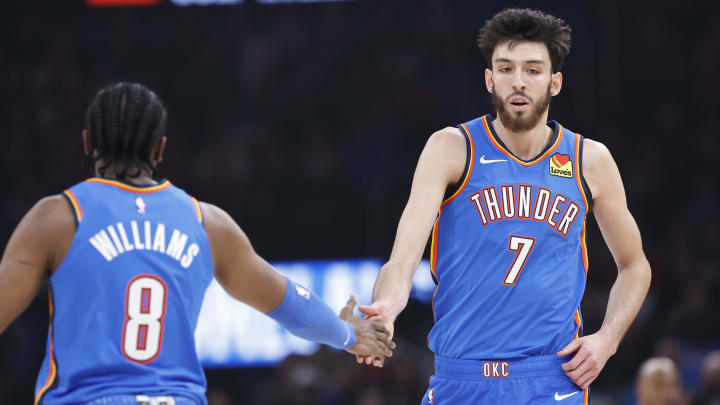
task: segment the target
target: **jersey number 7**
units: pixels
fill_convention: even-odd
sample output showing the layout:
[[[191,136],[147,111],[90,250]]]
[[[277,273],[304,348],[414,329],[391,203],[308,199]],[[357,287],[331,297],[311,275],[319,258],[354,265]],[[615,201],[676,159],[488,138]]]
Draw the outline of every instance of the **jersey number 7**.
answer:
[[[512,264],[506,274],[503,283],[505,285],[514,286],[531,252],[536,239],[533,237],[514,235],[510,235],[508,245],[508,251],[516,252],[516,255]]]
[[[164,281],[155,275],[147,274],[142,274],[133,278],[127,285],[125,312],[126,316],[123,327],[122,344],[123,355],[130,361],[143,364],[148,363],[156,359],[161,349],[164,330],[164,318],[166,313],[167,287]]]

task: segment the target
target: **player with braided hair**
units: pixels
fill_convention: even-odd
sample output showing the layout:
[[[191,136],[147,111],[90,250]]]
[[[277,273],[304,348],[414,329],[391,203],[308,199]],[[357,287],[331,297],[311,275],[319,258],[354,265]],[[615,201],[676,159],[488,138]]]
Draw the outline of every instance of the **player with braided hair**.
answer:
[[[165,146],[166,110],[156,94],[140,84],[116,83],[101,90],[87,109],[87,125],[82,135],[86,167],[93,176],[58,195],[43,198],[27,213],[10,238],[0,264],[0,334],[28,306],[46,279],[49,285],[50,318],[46,354],[36,385],[35,404],[135,404],[139,405],[206,404],[206,380],[195,351],[194,332],[206,288],[214,276],[231,296],[267,314],[297,336],[362,355],[388,357],[394,347],[386,327],[377,321],[359,318],[352,313],[357,301],[353,295],[338,316],[311,291],[280,274],[254,251],[246,235],[226,212],[212,204],[201,202],[157,175],[157,164],[161,161]]]

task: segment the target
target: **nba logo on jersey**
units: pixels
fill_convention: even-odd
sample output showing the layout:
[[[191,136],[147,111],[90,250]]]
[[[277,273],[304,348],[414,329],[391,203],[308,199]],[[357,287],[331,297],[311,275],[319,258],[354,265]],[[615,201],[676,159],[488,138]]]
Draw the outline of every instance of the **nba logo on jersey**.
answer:
[[[555,153],[549,161],[549,166],[550,174],[556,176],[569,178],[573,178],[573,171],[572,162],[567,154]]]
[[[310,292],[306,289],[298,285],[295,286],[295,287],[297,294],[308,300],[310,299]]]
[[[137,199],[135,201],[137,208],[138,213],[143,214],[143,216],[146,212],[146,206],[145,202],[142,197],[137,197]]]

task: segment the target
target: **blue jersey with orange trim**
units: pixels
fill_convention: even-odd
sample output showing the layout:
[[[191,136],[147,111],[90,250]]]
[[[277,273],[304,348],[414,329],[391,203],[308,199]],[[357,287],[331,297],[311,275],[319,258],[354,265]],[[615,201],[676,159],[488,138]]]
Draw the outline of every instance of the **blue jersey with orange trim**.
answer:
[[[50,404],[78,403],[113,395],[178,395],[197,399],[199,403],[205,403],[206,380],[195,351],[194,332],[205,291],[214,275],[210,248],[197,201],[168,181],[149,187],[141,187],[110,179],[91,178],[63,192],[72,208],[77,221],[77,230],[66,257],[50,278],[50,324],[46,355],[37,380],[35,403]]]
[[[587,268],[585,225],[589,194],[581,173],[582,138],[553,121],[547,123],[554,131],[554,138],[540,155],[529,161],[521,160],[507,149],[492,128],[493,116],[487,115],[459,126],[468,141],[468,164],[459,190],[442,203],[432,234],[431,267],[438,283],[433,302],[435,324],[428,337],[429,348],[438,356],[457,359],[507,359],[554,354],[583,333],[580,303],[584,291]]]

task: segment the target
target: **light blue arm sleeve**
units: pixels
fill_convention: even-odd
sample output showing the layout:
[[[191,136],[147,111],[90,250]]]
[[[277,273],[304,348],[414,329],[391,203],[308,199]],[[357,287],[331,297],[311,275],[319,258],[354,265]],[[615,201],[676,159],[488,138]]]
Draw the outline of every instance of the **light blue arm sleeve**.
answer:
[[[355,332],[352,326],[347,322],[339,319],[329,306],[310,290],[295,283],[286,277],[287,281],[287,288],[284,300],[278,307],[267,315],[279,323],[293,334],[304,339],[324,344],[340,349],[348,349],[355,345],[356,341]]]

